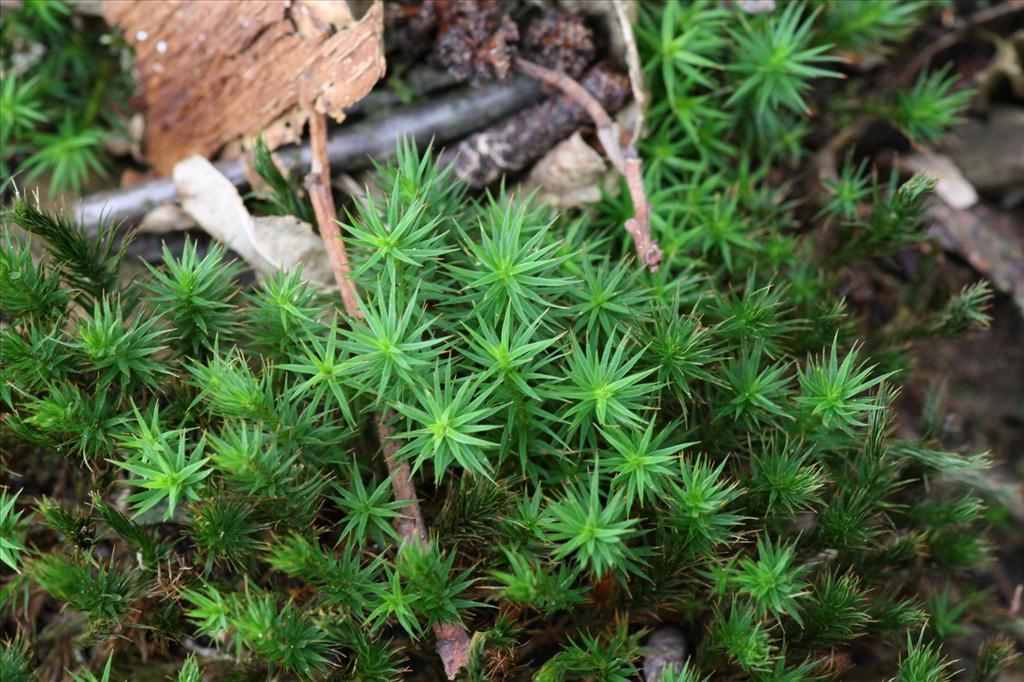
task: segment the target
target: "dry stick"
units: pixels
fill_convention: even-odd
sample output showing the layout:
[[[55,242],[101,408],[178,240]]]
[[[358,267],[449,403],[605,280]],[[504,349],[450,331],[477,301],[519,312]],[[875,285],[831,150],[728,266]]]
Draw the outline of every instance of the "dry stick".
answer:
[[[329,166],[326,147],[327,135],[326,116],[310,109],[309,123],[312,157],[309,172],[305,179],[305,185],[314,209],[321,236],[325,244],[335,280],[338,286],[346,312],[351,318],[363,318],[351,276],[351,268],[336,219],[337,214],[330,187]]]
[[[533,79],[523,77],[478,88],[466,88],[377,117],[344,125],[329,138],[327,148],[329,160],[334,167],[356,170],[370,165],[370,159],[393,155],[397,140],[408,137],[423,145],[432,140],[439,144],[458,139],[534,103],[542,94]],[[174,180],[170,178],[158,178],[84,197],[74,207],[73,214],[83,228],[92,231],[105,220],[122,221],[134,226],[152,207],[179,200]],[[305,172],[312,164],[311,148],[305,146],[280,148],[276,153],[284,164],[298,173]],[[231,159],[214,164],[237,188],[247,184],[241,159]]]
[[[327,129],[326,116],[310,109],[310,128],[311,158],[310,171],[304,182],[312,201],[317,220],[348,317],[361,319],[363,315],[358,303],[358,297],[351,275],[351,267],[336,219],[336,213],[330,186],[330,170],[327,149]],[[428,548],[429,538],[416,493],[409,464],[397,458],[398,444],[393,438],[389,422],[393,417],[393,412],[375,415],[375,423],[385,462],[391,481],[395,499],[407,502],[396,524],[402,540]],[[433,627],[437,651],[449,679],[453,679],[469,661],[469,635],[459,623],[435,623]]]
[[[597,136],[613,166],[625,177],[634,206],[635,216],[626,221],[625,228],[633,238],[637,253],[642,263],[652,271],[656,271],[662,259],[662,251],[650,232],[650,207],[643,184],[641,161],[633,142],[624,142],[620,129],[598,101],[579,83],[565,74],[518,57],[515,64],[521,72],[555,87],[582,106],[593,120],[597,128]]]

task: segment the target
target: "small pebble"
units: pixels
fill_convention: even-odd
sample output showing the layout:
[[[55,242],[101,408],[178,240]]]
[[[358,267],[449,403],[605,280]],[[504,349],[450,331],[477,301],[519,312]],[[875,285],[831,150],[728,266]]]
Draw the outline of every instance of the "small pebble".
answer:
[[[651,652],[644,656],[643,666],[645,682],[658,682],[666,671],[678,671],[682,669],[686,655],[686,645],[685,638],[681,630],[673,626],[664,626],[651,633],[644,646]]]

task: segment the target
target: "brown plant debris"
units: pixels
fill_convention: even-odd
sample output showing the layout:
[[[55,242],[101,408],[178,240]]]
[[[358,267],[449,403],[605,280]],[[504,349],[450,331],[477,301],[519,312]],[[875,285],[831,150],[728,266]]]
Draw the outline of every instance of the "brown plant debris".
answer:
[[[1019,310],[1024,314],[1024,232],[1012,212],[1003,211],[980,204],[964,210],[955,209],[944,202],[936,202],[928,209],[928,215],[933,221],[929,230],[946,250],[959,254],[973,267],[992,281],[996,288],[1012,296]]]
[[[389,48],[411,56],[417,56],[429,51],[433,60],[458,80],[478,85],[484,81],[506,78],[511,71],[517,53],[550,68],[578,78],[594,60],[597,54],[593,33],[581,12],[567,11],[548,4],[540,11],[525,12],[518,25],[509,14],[515,4],[498,0],[393,0],[384,6]],[[595,2],[588,5],[588,11],[602,7],[602,3]]]
[[[103,16],[111,24],[121,27],[129,44],[134,48],[142,101],[147,113],[146,156],[160,174],[169,174],[177,161],[195,154],[210,157],[230,141],[254,134],[294,109],[305,99],[313,99],[316,110],[341,120],[346,109],[366,94],[384,73],[382,5],[377,1],[357,20],[344,0],[250,0],[246,2],[220,2],[153,0],[138,2],[104,1]]]
[[[473,86],[494,79],[503,80],[511,72],[519,38],[518,26],[505,11],[505,6],[497,0],[464,0],[457,2],[439,3],[439,15],[440,25],[433,53],[439,64],[460,81],[469,81]]]
[[[481,187],[491,184],[506,174],[521,171],[561,141],[591,120],[584,106],[572,97],[562,94],[525,109],[490,128],[471,136],[443,155],[442,162],[454,164],[454,173],[470,186]],[[630,95],[629,79],[610,62],[602,62],[589,69],[580,84],[607,111],[616,112],[626,104]]]
[[[530,24],[524,36],[522,53],[531,60],[553,70],[565,73],[573,78],[578,78],[595,58],[597,53],[591,29],[586,25],[582,14],[555,9],[545,13]]]
[[[331,166],[349,171],[365,168],[372,158],[383,158],[394,152],[397,140],[409,138],[425,143],[432,140],[438,145],[461,138],[537,101],[543,95],[536,83],[525,76],[488,84],[480,88],[462,88],[424,102],[343,126],[333,131],[328,142],[328,153]],[[83,228],[92,231],[101,223],[111,220],[132,224],[144,217],[150,207],[175,201],[178,197],[174,181],[168,178],[155,178],[126,187],[119,187],[85,197],[74,206],[73,213]],[[275,154],[292,172],[303,173],[310,168],[312,150],[307,146],[285,147]],[[216,167],[238,188],[247,183],[242,159],[220,161]]]

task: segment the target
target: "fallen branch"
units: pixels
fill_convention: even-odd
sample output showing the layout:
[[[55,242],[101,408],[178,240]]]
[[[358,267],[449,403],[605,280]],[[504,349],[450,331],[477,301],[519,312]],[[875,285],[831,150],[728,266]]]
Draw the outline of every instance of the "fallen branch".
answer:
[[[310,170],[305,180],[336,281],[342,296],[344,308],[350,318],[362,319],[362,315],[348,257],[336,218],[336,212],[331,192],[330,173],[326,116],[310,109],[310,140],[311,157]],[[407,502],[395,526],[404,542],[416,544],[426,548],[429,543],[429,537],[419,504],[409,464],[397,458],[398,445],[392,437],[390,422],[395,415],[389,412],[375,415],[376,429],[395,498]],[[459,623],[435,623],[433,627],[436,649],[449,679],[453,679],[468,662],[470,637]]]
[[[643,184],[641,160],[634,144],[625,140],[619,127],[596,98],[579,83],[566,75],[519,57],[516,61],[517,68],[523,73],[557,88],[585,109],[595,124],[597,135],[609,159],[618,172],[624,176],[633,202],[635,215],[625,223],[625,228],[633,238],[636,250],[641,262],[652,271],[657,270],[662,258],[661,249],[650,233],[650,207]]]
[[[541,97],[540,89],[531,79],[523,78],[476,88],[466,88],[425,103],[405,108],[388,115],[343,126],[327,140],[327,156],[331,165],[348,170],[355,170],[369,166],[371,158],[382,158],[393,154],[398,140],[408,137],[420,143],[442,143],[461,138],[531,104]],[[122,221],[134,226],[151,208],[179,200],[175,184],[171,177],[152,180],[84,197],[72,211],[84,229],[93,230],[104,220]],[[310,168],[313,154],[308,146],[282,148],[274,152],[286,166],[302,174]],[[247,183],[241,159],[231,159],[214,165],[238,188],[246,187]]]

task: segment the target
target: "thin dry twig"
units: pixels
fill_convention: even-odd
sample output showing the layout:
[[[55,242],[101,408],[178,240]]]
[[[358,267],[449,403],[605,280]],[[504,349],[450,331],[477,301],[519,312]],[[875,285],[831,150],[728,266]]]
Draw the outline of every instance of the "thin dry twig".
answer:
[[[310,109],[310,138],[312,158],[305,184],[311,198],[319,227],[343,301],[346,312],[351,318],[363,318],[362,312],[358,304],[358,296],[351,274],[351,267],[337,222],[330,182],[330,170],[327,149],[327,129],[326,116]],[[390,411],[375,415],[376,429],[396,500],[407,502],[395,524],[403,541],[413,543],[425,548],[429,546],[429,537],[419,504],[409,464],[397,458],[398,446],[389,423],[395,415]],[[462,668],[468,663],[470,638],[465,629],[458,623],[435,623],[433,627],[437,652],[441,659],[448,679],[454,679]]]
[[[662,251],[650,232],[650,207],[643,184],[641,160],[634,144],[624,140],[621,130],[596,99],[579,83],[563,73],[557,72],[518,56],[516,62],[517,68],[523,73],[557,88],[584,108],[595,123],[598,138],[613,166],[625,177],[635,210],[635,216],[626,221],[625,228],[633,238],[638,257],[645,266],[652,271],[656,271],[662,259]]]
[[[336,219],[337,214],[330,188],[329,163],[327,152],[327,132],[326,115],[316,113],[311,107],[309,114],[309,125],[312,156],[310,170],[305,179],[305,185],[314,209],[321,236],[323,238],[334,276],[340,291],[346,312],[351,318],[362,318],[362,313],[351,276],[351,268]]]
[[[648,107],[648,100],[644,85],[643,68],[633,29],[633,21],[630,15],[630,10],[624,0],[613,0],[613,5],[618,23],[620,27],[625,48],[625,58],[627,65],[634,102],[638,110],[634,122],[631,138],[631,144],[637,144],[643,132],[645,113]]]

